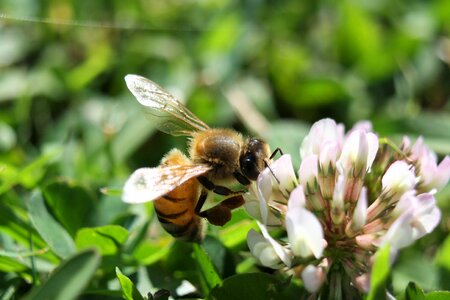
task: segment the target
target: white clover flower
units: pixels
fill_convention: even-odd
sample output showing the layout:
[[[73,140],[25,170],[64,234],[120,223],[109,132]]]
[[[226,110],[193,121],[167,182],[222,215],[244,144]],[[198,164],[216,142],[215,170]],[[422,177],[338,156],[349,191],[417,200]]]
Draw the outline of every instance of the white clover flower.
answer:
[[[450,178],[450,158],[447,154],[438,166],[436,154],[425,145],[422,137],[419,137],[412,147],[408,137],[404,137],[402,146],[404,152],[405,152],[416,167],[420,181],[419,186],[416,188],[420,191],[431,191],[433,192],[438,191],[446,185]]]
[[[329,289],[339,289],[342,298],[346,298],[346,291],[365,293],[369,292],[371,263],[378,248],[387,243],[391,245],[393,257],[399,249],[407,246],[432,231],[440,221],[441,214],[433,194],[447,183],[450,177],[450,159],[447,155],[439,165],[435,154],[424,145],[420,137],[412,147],[408,138],[404,139],[401,154],[386,146],[380,147],[377,135],[373,132],[370,122],[360,122],[345,135],[343,126],[330,119],[324,119],[315,123],[303,141],[299,151],[302,160],[296,177],[289,154],[283,155],[260,174],[246,205],[247,210],[260,221],[261,235],[255,232],[249,233],[248,241],[251,251],[263,265],[280,269],[302,266],[301,277],[307,290],[319,294],[323,285],[329,285]],[[271,237],[267,228],[285,229],[286,236],[278,241]],[[348,283],[350,279],[352,285],[343,289],[342,284]],[[336,282],[336,278],[348,278],[345,282]],[[336,272],[344,273],[336,276]]]

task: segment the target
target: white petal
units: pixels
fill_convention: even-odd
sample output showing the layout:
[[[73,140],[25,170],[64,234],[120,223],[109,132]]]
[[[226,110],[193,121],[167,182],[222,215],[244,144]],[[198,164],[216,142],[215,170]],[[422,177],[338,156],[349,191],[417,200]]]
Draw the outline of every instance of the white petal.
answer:
[[[307,257],[313,254],[317,259],[321,256],[325,246],[323,239],[324,237],[322,228],[320,223],[314,214],[304,208],[298,207],[294,207],[293,209],[289,209],[286,215],[286,226],[288,237],[293,253],[298,256]]]
[[[382,188],[398,193],[402,194],[407,191],[413,189],[417,181],[414,172],[410,166],[406,162],[402,161],[396,161],[391,164],[386,172],[382,178]]]
[[[261,218],[264,224],[267,224],[268,220],[269,211],[268,202],[270,201],[270,197],[272,192],[272,183],[270,171],[266,168],[264,171],[259,174],[257,181],[258,193],[258,197],[260,204]]]
[[[342,174],[340,174],[336,182],[333,196],[333,200],[332,204],[334,208],[341,210],[345,209],[344,208],[344,203],[345,183],[345,176]]]
[[[281,261],[280,259],[271,245],[262,235],[252,229],[248,232],[247,237],[247,243],[249,248],[252,253],[264,266],[276,269],[280,267],[279,266]]]
[[[341,169],[346,170],[350,170],[350,168],[357,166],[361,167],[362,166],[367,167],[368,153],[368,141],[366,137],[366,133],[360,130],[355,130],[348,136],[344,143],[342,152],[340,157],[337,163]]]
[[[279,189],[284,193],[289,193],[297,184],[297,180],[293,166],[291,156],[288,154],[284,154],[277,160],[273,162],[270,166],[276,178],[276,181],[279,185]],[[272,175],[273,178],[273,174]],[[275,178],[274,179],[275,182]]]
[[[340,152],[339,145],[335,142],[329,142],[324,144],[320,154],[319,159],[320,164],[323,168],[327,168],[330,164],[333,166],[335,166],[338,156],[339,158]]]
[[[258,221],[258,226],[260,227],[263,237],[270,243],[273,248],[275,252],[281,260],[286,266],[291,267],[292,259],[291,254],[288,250],[273,239],[268,232],[266,227],[260,223]]]
[[[353,230],[357,230],[361,228],[366,223],[367,215],[367,208],[368,204],[367,197],[367,188],[363,187],[360,194],[354,213],[352,221],[353,221],[352,226]]]
[[[328,118],[320,120],[313,124],[308,135],[304,139],[300,148],[300,155],[302,159],[309,155],[314,154],[319,155],[323,145],[330,141],[334,141],[341,145],[343,137],[343,129],[342,125],[337,125],[335,121]]]
[[[371,167],[376,157],[377,152],[379,147],[379,143],[378,136],[373,133],[370,132],[366,134],[366,136],[368,144],[367,166],[366,168],[368,171]]]
[[[314,266],[315,265],[307,265],[303,270],[301,274],[302,279],[304,283],[305,288],[311,293],[314,293],[318,291],[322,285],[325,280],[325,275],[322,269],[322,268]]]
[[[307,187],[308,185],[312,186],[317,179],[318,173],[318,156],[314,154],[310,155],[309,155],[302,160],[299,171],[299,179],[300,183],[303,187],[304,190],[307,191]]]
[[[291,209],[293,209],[295,207],[305,207],[306,203],[305,194],[304,196],[303,187],[300,185],[299,185],[291,192],[290,197],[288,203],[288,210]]]
[[[413,229],[410,223],[413,217],[413,209],[410,209],[402,214],[390,227],[382,239],[381,246],[388,242],[391,246],[393,251],[402,248],[406,247],[413,243],[414,239],[413,238]]]
[[[350,131],[349,129],[349,133],[356,130],[361,130],[367,133],[372,131],[372,124],[370,121],[364,120],[365,121],[360,121],[354,124],[354,125]]]

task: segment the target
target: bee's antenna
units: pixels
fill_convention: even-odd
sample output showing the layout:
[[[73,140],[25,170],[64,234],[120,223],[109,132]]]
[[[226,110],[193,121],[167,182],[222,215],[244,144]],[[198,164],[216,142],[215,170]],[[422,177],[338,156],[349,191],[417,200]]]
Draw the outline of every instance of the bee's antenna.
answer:
[[[270,159],[272,159],[279,151],[280,155],[283,155],[283,150],[282,152],[281,148],[277,147],[272,153],[269,158]]]
[[[266,159],[264,159],[264,162],[266,166],[270,171],[273,176],[278,184],[280,184],[280,181],[275,174],[269,164],[270,162]],[[271,155],[271,159],[272,157],[274,155]],[[279,149],[278,147],[277,149]],[[281,153],[281,150],[280,151]]]

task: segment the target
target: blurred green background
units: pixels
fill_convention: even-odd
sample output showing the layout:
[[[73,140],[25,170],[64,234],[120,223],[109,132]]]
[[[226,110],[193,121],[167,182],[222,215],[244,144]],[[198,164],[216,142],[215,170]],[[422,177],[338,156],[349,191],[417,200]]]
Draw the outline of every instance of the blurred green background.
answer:
[[[51,214],[75,238],[80,228],[117,224],[130,229],[138,213],[120,202],[117,193],[101,194],[100,188],[120,189],[128,174],[138,167],[157,165],[163,154],[173,147],[185,148],[185,139],[171,137],[155,131],[126,87],[123,79],[126,74],[138,74],[151,79],[183,99],[194,113],[211,126],[226,126],[266,138],[273,148],[280,147],[291,153],[298,165],[298,145],[312,122],[329,116],[349,127],[361,119],[371,120],[377,132],[398,141],[401,135],[424,136],[426,143],[442,157],[450,152],[450,1],[363,0],[359,1],[230,1],[216,0],[194,1],[151,1],[1,0],[0,5],[0,106],[0,192],[2,211],[0,248],[6,250],[29,249],[28,224],[26,201],[35,187],[43,192]],[[450,191],[448,187],[437,196],[443,212],[442,224],[433,235],[419,242],[399,259],[401,275],[396,277],[401,285],[415,279],[428,289],[450,288],[441,277],[450,270],[450,259],[443,259],[450,250],[450,242],[440,247],[448,232]],[[17,276],[7,277],[7,267],[2,267],[5,282],[14,278],[26,278],[27,285],[21,281],[14,287],[27,291],[32,284],[29,264],[21,271],[11,269]],[[74,211],[64,211],[50,199],[65,198],[67,209],[73,208],[83,217],[73,217]],[[438,261],[426,272],[419,274],[409,271],[428,265],[430,261]],[[59,260],[50,254],[42,259],[57,265]],[[245,241],[239,240],[235,253],[245,249]],[[139,258],[149,264],[151,251]]]

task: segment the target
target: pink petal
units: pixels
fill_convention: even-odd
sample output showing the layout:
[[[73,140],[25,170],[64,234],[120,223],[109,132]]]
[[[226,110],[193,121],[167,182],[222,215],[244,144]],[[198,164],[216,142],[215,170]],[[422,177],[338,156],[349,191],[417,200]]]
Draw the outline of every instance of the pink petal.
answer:
[[[439,191],[440,190],[447,185],[448,182],[450,178],[450,157],[446,155],[442,162],[438,165],[437,172],[436,176],[433,183],[434,187],[435,188]]]

